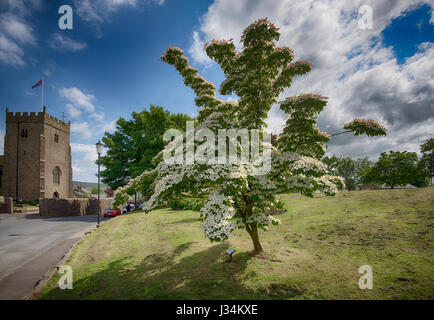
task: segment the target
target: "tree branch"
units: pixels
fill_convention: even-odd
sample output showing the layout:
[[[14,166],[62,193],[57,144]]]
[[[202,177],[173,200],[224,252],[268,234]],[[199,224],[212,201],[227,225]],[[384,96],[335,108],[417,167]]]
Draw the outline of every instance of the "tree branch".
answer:
[[[330,137],[336,136],[342,134],[353,132],[350,130],[346,131],[345,131],[334,134],[331,134]]]

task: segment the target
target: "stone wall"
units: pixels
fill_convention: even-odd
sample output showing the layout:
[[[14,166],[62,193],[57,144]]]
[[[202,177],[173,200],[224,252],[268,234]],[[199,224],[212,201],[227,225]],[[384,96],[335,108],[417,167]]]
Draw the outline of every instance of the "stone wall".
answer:
[[[72,182],[71,159],[70,140],[69,127],[64,128],[63,126],[56,122],[51,121],[44,124],[43,144],[41,141],[41,146],[44,150],[41,150],[41,159],[46,160],[41,165],[41,169],[44,173],[43,189],[44,193],[41,192],[41,198],[55,198],[54,194],[56,193],[58,198],[73,198]],[[53,177],[56,167],[60,169],[60,183],[55,183]],[[55,136],[57,136],[57,143],[55,137]]]
[[[13,213],[13,198],[11,197],[0,197],[0,213],[4,213],[11,214]]]
[[[39,198],[39,213],[41,217],[58,217],[77,216],[94,215],[98,213],[98,210],[102,215],[106,208],[110,207],[114,199],[112,198],[107,198],[101,199],[101,207],[99,207],[97,199],[91,199],[81,198],[71,199],[67,198],[61,199],[55,199]]]

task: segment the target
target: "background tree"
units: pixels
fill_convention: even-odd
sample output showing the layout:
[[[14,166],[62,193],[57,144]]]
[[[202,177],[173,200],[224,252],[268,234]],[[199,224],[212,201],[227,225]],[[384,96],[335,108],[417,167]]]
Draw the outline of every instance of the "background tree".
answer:
[[[310,63],[303,61],[292,62],[294,56],[291,48],[275,46],[280,36],[277,27],[266,19],[260,19],[246,28],[241,37],[243,51],[237,52],[232,40],[213,41],[205,46],[207,55],[221,66],[226,78],[221,84],[219,91],[222,95],[236,94],[239,98],[236,102],[217,99],[214,84],[205,80],[188,62],[181,49],[174,47],[167,48],[161,60],[174,66],[183,78],[186,85],[192,88],[196,95],[195,102],[199,109],[196,131],[206,128],[217,135],[219,129],[254,129],[263,130],[266,126],[265,120],[272,105],[279,102],[280,107],[288,116],[285,127],[275,142],[278,148],[273,148],[270,143],[263,142],[260,147],[264,150],[271,148],[271,170],[265,174],[255,174],[261,165],[249,158],[250,162],[222,163],[217,162],[172,164],[164,162],[161,155],[155,159],[159,162],[155,169],[144,172],[115,192],[115,205],[127,202],[129,191],[140,188],[150,180],[154,181],[150,186],[151,198],[143,205],[147,212],[172,195],[185,192],[191,195],[207,197],[207,202],[201,209],[201,229],[210,241],[222,241],[228,238],[235,228],[245,229],[251,238],[255,254],[263,251],[258,232],[259,227],[266,230],[269,225],[279,223],[279,220],[268,214],[278,203],[277,194],[296,191],[311,197],[316,190],[322,190],[328,195],[332,195],[344,186],[342,178],[329,175],[326,166],[319,160],[325,154],[325,145],[330,136],[316,127],[317,117],[326,104],[327,98],[316,94],[303,94],[278,101],[279,95],[291,84],[294,77],[309,72],[312,67]],[[375,135],[386,134],[386,129],[372,121],[358,119],[348,125],[351,132]],[[243,146],[235,141],[228,141],[242,150]],[[195,144],[196,152],[203,145],[204,141]],[[169,152],[173,142],[164,149]],[[185,139],[181,134],[177,139]],[[187,157],[185,147],[183,156]]]
[[[97,194],[98,192],[98,188],[97,187],[93,187],[91,190],[92,195],[93,194]]]
[[[112,133],[106,132],[102,140],[103,144],[108,149],[106,155],[101,157],[101,163],[104,168],[101,172],[102,182],[106,184],[113,189],[126,185],[130,179],[135,177],[144,171],[154,168],[155,164],[152,163],[152,158],[163,149],[166,143],[163,140],[163,135],[166,130],[170,128],[175,128],[181,130],[185,130],[185,124],[187,120],[192,120],[189,116],[180,113],[176,114],[171,113],[160,106],[151,105],[149,110],[144,109],[140,112],[132,112],[130,121],[120,117],[116,123],[116,130]]]
[[[361,178],[364,171],[371,166],[372,166],[372,162],[368,160],[368,158],[354,160],[348,157],[337,157],[335,154],[331,157],[325,157],[321,160],[325,163],[332,174],[344,178],[346,189],[349,191],[356,189],[362,182]]]
[[[389,153],[383,152],[376,163],[365,171],[362,179],[364,183],[383,183],[393,188],[399,185],[413,184],[420,180],[421,173],[417,166],[418,158],[416,153],[404,151],[403,152],[397,151],[389,151]]]
[[[432,179],[434,176],[434,138],[430,138],[425,141],[420,147],[421,152],[422,156],[420,160],[420,165],[422,169],[425,173],[426,175],[429,179],[429,184],[432,185]]]

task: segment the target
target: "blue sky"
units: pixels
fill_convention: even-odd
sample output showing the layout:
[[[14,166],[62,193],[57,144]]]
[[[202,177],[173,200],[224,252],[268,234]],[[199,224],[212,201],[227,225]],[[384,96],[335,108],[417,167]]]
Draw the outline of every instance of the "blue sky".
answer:
[[[37,112],[40,108],[40,88],[30,89],[44,74],[45,80],[45,103],[48,113],[72,123],[71,141],[74,173],[74,180],[95,181],[94,143],[102,137],[105,130],[113,130],[113,123],[120,117],[129,118],[130,113],[153,104],[163,106],[171,111],[197,115],[193,91],[185,86],[174,68],[160,61],[159,57],[170,44],[181,47],[201,74],[218,85],[223,79],[222,71],[203,54],[202,45],[213,38],[234,38],[237,45],[242,30],[257,18],[267,17],[281,28],[281,39],[278,45],[287,45],[295,50],[297,59],[306,59],[313,63],[314,71],[303,79],[297,80],[293,87],[284,92],[282,96],[314,91],[330,97],[329,104],[319,120],[320,128],[332,133],[342,127],[343,123],[359,116],[374,118],[387,126],[392,134],[384,138],[354,140],[353,136],[340,137],[330,143],[330,153],[356,157],[367,156],[374,160],[382,151],[402,149],[418,152],[418,145],[434,131],[432,66],[434,30],[431,6],[423,1],[373,1],[373,29],[363,30],[357,29],[358,9],[364,2],[350,4],[337,1],[294,1],[274,0],[264,1],[194,0],[186,1],[164,0],[88,0],[72,1],[8,0],[0,3],[0,135],[5,133],[5,107],[14,112]],[[58,7],[66,4],[73,8],[73,30],[60,30],[58,26]],[[272,108],[268,122],[272,131],[278,132],[285,118],[278,108]]]
[[[427,4],[423,4],[412,10],[407,11],[401,16],[393,20],[391,24],[387,26],[383,32],[383,39],[384,45],[393,47],[394,52],[400,64],[404,62],[405,58],[413,56],[417,51],[420,44],[427,41],[434,42],[434,26],[430,24],[431,10],[430,6]]]

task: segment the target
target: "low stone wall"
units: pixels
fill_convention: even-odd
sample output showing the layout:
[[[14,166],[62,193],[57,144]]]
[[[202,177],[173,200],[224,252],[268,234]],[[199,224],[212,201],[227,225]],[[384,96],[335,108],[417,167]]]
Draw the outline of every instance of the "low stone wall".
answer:
[[[14,209],[13,207],[14,213],[35,213],[39,211],[39,209],[38,207],[30,206],[26,204],[15,204]]]
[[[13,198],[11,197],[0,197],[0,213],[4,213],[11,214],[13,213]]]
[[[98,213],[98,210],[102,215],[106,208],[110,207],[114,199],[112,198],[105,198],[100,200],[101,204],[101,208],[98,204],[98,200],[96,199],[79,198],[75,199],[64,198],[62,199],[54,199],[56,198],[47,199],[39,198],[39,213],[41,217],[60,217],[77,216],[94,215]]]

